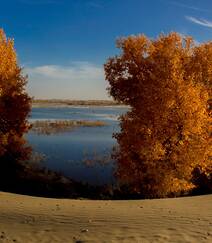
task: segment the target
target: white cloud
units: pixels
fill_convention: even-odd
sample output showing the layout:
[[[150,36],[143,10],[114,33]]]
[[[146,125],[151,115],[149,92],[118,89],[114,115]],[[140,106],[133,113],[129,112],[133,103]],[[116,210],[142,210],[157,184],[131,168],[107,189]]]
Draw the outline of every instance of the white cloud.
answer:
[[[194,17],[190,16],[185,16],[187,20],[188,20],[196,24],[207,27],[212,28],[212,21],[209,21],[205,19],[198,19]]]
[[[107,84],[104,78],[103,66],[99,66],[86,62],[73,62],[70,66],[50,65],[46,65],[34,67],[25,67],[24,72],[29,75],[28,89],[29,93],[36,98],[42,98],[75,99],[108,99],[106,88]]]

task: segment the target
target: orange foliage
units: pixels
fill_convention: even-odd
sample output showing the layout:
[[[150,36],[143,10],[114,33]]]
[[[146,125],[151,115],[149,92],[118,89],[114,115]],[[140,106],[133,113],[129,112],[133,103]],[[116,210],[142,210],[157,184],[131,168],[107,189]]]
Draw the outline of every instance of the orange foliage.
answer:
[[[120,183],[128,186],[132,192],[140,193],[143,197],[163,197],[189,190],[193,188],[192,175],[195,168],[211,173],[211,162],[209,158],[210,147],[209,126],[210,117],[207,109],[208,93],[212,78],[212,42],[195,46],[194,41],[189,37],[184,38],[175,32],[168,35],[160,35],[158,39],[152,40],[143,35],[119,39],[117,45],[121,50],[121,54],[109,59],[105,65],[105,75],[110,85],[108,89],[111,95],[118,101],[130,106],[131,110],[127,114],[120,117],[121,132],[114,135],[119,144],[118,151],[114,152],[114,157],[117,161],[117,169],[116,174]]]
[[[27,159],[30,153],[30,148],[26,146],[26,142],[23,136],[24,133],[28,131],[29,125],[26,119],[30,111],[31,100],[25,91],[26,79],[22,74],[22,70],[18,65],[17,60],[16,53],[14,49],[14,45],[13,40],[7,39],[3,31],[4,30],[0,30],[0,162],[16,161],[23,160]]]

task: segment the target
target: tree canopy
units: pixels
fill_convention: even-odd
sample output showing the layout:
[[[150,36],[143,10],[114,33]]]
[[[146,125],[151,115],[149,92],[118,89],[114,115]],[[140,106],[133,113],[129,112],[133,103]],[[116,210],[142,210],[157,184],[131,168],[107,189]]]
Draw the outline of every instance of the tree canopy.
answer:
[[[19,67],[16,54],[14,47],[14,43],[12,39],[7,38],[3,30],[1,28],[0,33],[0,164],[2,164],[1,162],[18,161],[27,159],[30,153],[30,148],[26,144],[26,142],[23,136],[25,132],[27,132],[29,128],[29,124],[27,120],[30,110],[31,104],[31,100],[26,91],[25,88],[27,81],[26,77],[22,73],[22,69]]]
[[[116,174],[120,184],[128,185],[131,191],[139,193],[145,197],[161,197],[189,190],[195,187],[192,181],[193,172],[197,168],[208,175],[212,172],[210,156],[210,138],[209,129],[210,115],[208,111],[208,104],[212,74],[212,42],[196,45],[191,37],[183,37],[175,32],[167,35],[162,34],[155,40],[150,39],[143,35],[133,36],[117,40],[117,47],[121,49],[121,54],[108,59],[105,65],[105,76],[109,83],[109,93],[116,100],[131,107],[130,111],[120,118],[121,132],[114,134],[118,142],[118,149],[113,156],[117,162],[117,169]]]

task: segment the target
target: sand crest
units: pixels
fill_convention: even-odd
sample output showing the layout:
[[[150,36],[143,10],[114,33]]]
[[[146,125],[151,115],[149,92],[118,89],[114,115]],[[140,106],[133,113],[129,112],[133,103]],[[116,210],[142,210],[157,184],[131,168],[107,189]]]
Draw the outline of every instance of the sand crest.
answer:
[[[0,192],[0,242],[18,242],[22,243],[35,242],[58,242],[65,243],[69,242],[80,243],[90,242],[90,243],[137,242],[141,243],[150,242],[208,242],[212,242],[212,195],[201,196],[170,199],[148,200],[137,200],[109,201],[87,200],[52,199],[32,197]]]

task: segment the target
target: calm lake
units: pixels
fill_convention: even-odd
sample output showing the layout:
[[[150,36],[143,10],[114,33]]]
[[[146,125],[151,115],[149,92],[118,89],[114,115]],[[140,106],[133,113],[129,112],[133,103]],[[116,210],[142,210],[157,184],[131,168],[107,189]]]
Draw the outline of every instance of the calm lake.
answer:
[[[30,121],[43,120],[94,120],[103,121],[107,123],[107,125],[102,127],[79,127],[69,131],[49,135],[37,134],[31,131],[27,136],[27,138],[34,150],[34,151],[45,155],[45,159],[42,163],[46,167],[62,173],[67,176],[74,179],[96,185],[111,183],[114,181],[113,174],[114,163],[109,159],[112,149],[116,142],[112,137],[112,133],[119,131],[119,126],[118,117],[127,111],[127,107],[116,107],[78,107],[44,108],[33,108],[31,114]],[[92,160],[97,161],[94,166],[88,165],[87,160]],[[97,162],[101,159],[106,160],[106,164],[102,165]]]

